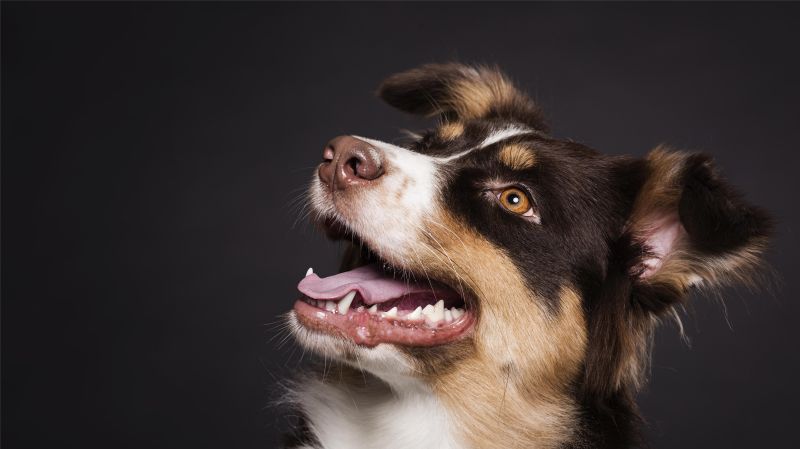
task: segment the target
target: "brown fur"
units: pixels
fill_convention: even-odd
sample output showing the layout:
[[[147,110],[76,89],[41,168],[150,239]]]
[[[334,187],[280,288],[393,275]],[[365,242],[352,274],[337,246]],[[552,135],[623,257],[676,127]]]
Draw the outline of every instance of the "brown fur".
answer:
[[[729,281],[751,285],[754,279],[752,275],[760,262],[767,245],[767,238],[763,236],[752,238],[739,248],[720,257],[707,257],[698,255],[691,247],[684,230],[681,239],[673,252],[662,261],[662,265],[654,276],[648,278],[644,281],[651,285],[660,285],[682,293],[687,292],[693,279],[701,278],[703,282],[712,285],[719,285]],[[642,241],[650,229],[651,223],[660,216],[671,213],[677,213],[680,199],[683,192],[682,177],[689,154],[681,152],[671,151],[666,147],[660,145],[647,156],[647,162],[651,173],[636,200],[629,227],[634,236]]]
[[[454,140],[458,138],[464,134],[465,128],[463,123],[459,122],[448,122],[441,125],[438,129],[438,133],[443,139],[448,140]]]
[[[515,266],[500,249],[451,218],[444,216],[428,229],[429,239],[418,250],[428,273],[440,279],[447,279],[482,299],[476,311],[482,317],[469,341],[461,342],[456,357],[451,346],[445,359],[437,350],[414,351],[421,372],[429,375],[434,388],[459,421],[473,447],[488,448],[535,447],[556,447],[576,437],[577,403],[566,393],[579,374],[586,344],[586,325],[580,298],[573,289],[566,287],[562,291],[560,309],[554,313],[544,306],[544,302],[524,283]]]
[[[501,147],[493,160],[476,152],[474,161],[447,170],[452,184],[432,198],[435,211],[414,222],[415,236],[399,262],[396,247],[370,249],[399,269],[445,283],[460,292],[476,320],[474,329],[459,340],[433,347],[398,347],[416,375],[440,398],[470,448],[634,447],[640,422],[633,397],[645,382],[654,328],[686,300],[690,287],[697,285],[715,287],[729,281],[751,284],[772,228],[765,212],[748,204],[717,176],[708,157],[656,147],[645,159],[602,156],[574,142],[528,136]],[[385,81],[378,92],[387,102],[407,112],[439,116],[441,125],[414,145],[414,151],[454,151],[474,143],[504,122],[544,131],[543,119],[536,105],[497,70],[453,64],[432,64],[394,75]],[[474,203],[476,173],[487,177],[507,172],[497,161],[517,172],[507,177],[535,185],[532,190],[543,197],[548,220],[538,228],[496,218]],[[340,203],[342,217],[363,203],[352,197]],[[673,245],[653,244],[673,235],[663,230],[678,230]],[[341,351],[345,360],[356,358],[355,346]],[[357,250],[346,254],[347,263],[357,264]],[[486,164],[482,173],[475,165]],[[405,180],[396,195],[405,190]]]
[[[378,91],[379,95],[387,102],[400,109],[417,114],[445,117],[449,119],[469,120],[485,118],[513,118],[545,132],[547,126],[541,112],[527,96],[516,89],[507,77],[497,69],[483,66],[466,66],[458,64],[429,64],[390,76],[383,82]]]
[[[511,144],[502,148],[498,154],[499,160],[510,168],[517,170],[523,170],[532,168],[534,166],[536,161],[535,156],[532,150],[519,144]]]
[[[609,290],[619,297],[633,299],[629,301],[606,300],[604,309],[594,312],[596,324],[591,330],[591,339],[602,351],[613,355],[614,364],[606,362],[606,356],[591,352],[587,363],[586,387],[603,397],[627,389],[638,391],[645,383],[650,357],[653,332],[664,315],[640,306],[635,299],[644,292],[652,291],[665,292],[678,303],[685,301],[692,285],[714,288],[732,282],[753,286],[757,278],[754,274],[767,245],[767,236],[753,237],[734,250],[712,257],[693,248],[686,230],[681,226],[678,240],[670,253],[665,256],[659,268],[651,277],[639,278],[636,266],[631,272],[619,273],[621,287]],[[645,242],[655,223],[665,216],[678,214],[680,200],[684,192],[684,178],[690,154],[660,146],[650,152],[646,159],[648,175],[636,198],[626,229],[637,243]],[[673,306],[668,304],[666,314],[677,316]],[[607,279],[607,283],[616,281]]]
[[[455,111],[460,118],[467,119],[473,119],[485,116],[497,104],[511,104],[520,94],[514,87],[503,75],[498,72],[481,68],[474,68],[464,77],[454,81],[450,87],[450,95],[447,99],[445,105]]]

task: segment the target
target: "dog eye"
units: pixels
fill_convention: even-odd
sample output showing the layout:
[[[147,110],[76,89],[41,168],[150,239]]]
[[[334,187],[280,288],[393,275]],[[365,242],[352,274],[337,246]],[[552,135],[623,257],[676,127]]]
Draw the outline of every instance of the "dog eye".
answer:
[[[525,217],[534,217],[534,212],[531,201],[527,193],[520,189],[515,187],[509,187],[498,192],[497,197],[501,206],[510,212]]]

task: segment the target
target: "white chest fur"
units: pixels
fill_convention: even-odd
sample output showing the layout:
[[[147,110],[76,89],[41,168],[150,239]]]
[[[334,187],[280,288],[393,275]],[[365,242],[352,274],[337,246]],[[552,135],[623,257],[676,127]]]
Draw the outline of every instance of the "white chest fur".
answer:
[[[460,449],[464,448],[456,441],[447,412],[431,390],[415,380],[401,380],[393,383],[392,387],[367,375],[363,382],[341,382],[310,379],[299,385],[293,392],[293,400],[307,415],[309,427],[319,442],[319,449]]]

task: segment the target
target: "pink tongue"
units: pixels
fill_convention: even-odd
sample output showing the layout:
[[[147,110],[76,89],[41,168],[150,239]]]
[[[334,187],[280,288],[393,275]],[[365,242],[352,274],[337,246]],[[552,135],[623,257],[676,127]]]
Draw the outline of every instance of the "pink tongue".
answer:
[[[432,291],[430,284],[421,284],[410,281],[394,279],[376,269],[374,265],[368,265],[321,279],[317,274],[308,275],[300,281],[297,288],[302,293],[311,298],[318,300],[328,300],[339,299],[351,291],[358,291],[363,300],[367,304],[373,304],[383,302],[413,293]]]

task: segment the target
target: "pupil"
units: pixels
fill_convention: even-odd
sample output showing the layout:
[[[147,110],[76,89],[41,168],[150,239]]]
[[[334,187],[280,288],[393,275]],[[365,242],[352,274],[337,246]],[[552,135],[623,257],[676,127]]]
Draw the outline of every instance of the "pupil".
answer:
[[[510,196],[510,202],[514,204],[518,204],[520,201],[519,195],[513,194],[511,195]]]

